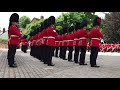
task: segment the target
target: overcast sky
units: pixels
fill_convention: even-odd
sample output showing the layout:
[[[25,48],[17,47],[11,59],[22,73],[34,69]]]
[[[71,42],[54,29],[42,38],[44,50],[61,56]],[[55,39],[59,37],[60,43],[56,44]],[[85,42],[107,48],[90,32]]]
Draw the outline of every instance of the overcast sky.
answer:
[[[18,13],[20,17],[23,16],[27,16],[31,19],[35,18],[33,17],[40,18],[40,16],[44,16],[44,18],[47,18],[52,15],[56,17],[57,17],[63,12],[0,12],[0,25],[1,29],[4,28],[7,30],[9,23],[9,18],[12,13]],[[96,12],[96,15],[101,16],[99,17],[104,18],[105,15],[104,14],[100,12]]]

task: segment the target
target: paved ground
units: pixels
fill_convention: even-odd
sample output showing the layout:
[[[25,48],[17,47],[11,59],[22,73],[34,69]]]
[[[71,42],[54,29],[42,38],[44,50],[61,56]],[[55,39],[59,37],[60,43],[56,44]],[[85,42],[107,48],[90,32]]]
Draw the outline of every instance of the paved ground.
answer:
[[[100,68],[94,68],[90,67],[89,60],[89,53],[87,53],[86,58],[86,63],[89,65],[85,66],[81,66],[72,62],[68,62],[67,60],[62,60],[58,58],[53,57],[53,63],[56,65],[53,67],[51,67],[44,64],[38,60],[34,58],[29,55],[29,51],[28,53],[24,53],[19,50],[17,50],[16,57],[15,59],[17,63],[18,67],[16,68],[9,68],[7,64],[7,58],[6,60],[7,50],[2,50],[1,48],[0,53],[0,78],[120,78],[120,53],[99,53],[98,59],[97,60],[97,64],[101,66]]]

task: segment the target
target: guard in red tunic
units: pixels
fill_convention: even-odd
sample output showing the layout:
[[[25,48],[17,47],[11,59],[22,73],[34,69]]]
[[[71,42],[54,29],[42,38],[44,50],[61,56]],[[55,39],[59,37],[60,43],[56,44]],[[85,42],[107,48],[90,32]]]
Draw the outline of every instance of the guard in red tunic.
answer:
[[[74,37],[74,43],[75,49],[74,58],[74,62],[77,63],[78,63],[79,50],[80,50],[79,44],[79,40],[78,31],[79,33],[81,23],[77,22],[75,26],[75,32],[73,33]]]
[[[8,31],[9,40],[8,41],[9,46],[8,50],[9,48],[8,53],[8,65],[11,67],[16,67],[18,66],[14,63],[14,59],[17,47],[19,45],[20,41],[20,39],[19,39],[22,35],[19,31],[19,30],[16,26],[19,20],[19,15],[17,13],[13,13],[10,17],[10,21]]]
[[[31,48],[30,52],[30,56],[33,56],[33,41],[32,43],[33,39],[33,32],[31,32],[30,35],[30,41],[29,39],[30,43],[30,50]]]
[[[35,57],[40,60],[39,55],[39,45],[38,34],[40,30],[39,26],[35,31],[36,34],[34,38],[36,40],[35,47]]]
[[[55,21],[55,17],[54,16],[50,16],[48,20],[48,24],[47,33],[48,36],[46,45],[48,46],[47,51],[47,57],[48,63],[47,61],[49,67],[50,66],[54,66],[54,64],[52,62],[52,52],[54,51],[52,51],[55,46],[55,38],[56,38],[58,34],[55,30],[54,27]]]
[[[87,25],[87,21],[85,20],[83,20],[81,24],[81,28],[79,32],[79,36],[80,42],[79,40],[80,49],[81,53],[80,54],[79,64],[82,65],[88,65],[86,64],[85,63],[85,59],[87,46],[87,42],[88,34],[86,29]]]
[[[55,57],[58,57],[58,52],[60,44],[59,41],[60,43],[60,31],[58,30],[55,31],[59,34],[58,35],[55,40]]]
[[[39,30],[38,37],[38,42],[37,40],[39,48],[38,49],[39,53],[38,51],[39,59],[42,63],[43,61],[43,46],[42,48],[43,44],[42,45],[43,35],[42,33],[43,29],[43,23],[41,23],[40,32]]]
[[[25,37],[21,40],[21,51],[24,51],[22,52],[27,53],[28,45],[28,43],[27,36],[23,36]]]
[[[59,56],[62,60],[62,49],[63,51],[62,47],[63,49],[62,43],[63,41],[62,40],[63,30],[60,30],[59,43],[60,51]]]
[[[61,36],[62,40],[62,58],[63,60],[67,60],[66,57],[67,45],[68,42],[67,41],[68,29],[67,27],[63,27],[62,32],[63,30],[62,38]]]
[[[90,61],[91,67],[100,67],[96,65],[96,60],[98,55],[99,47],[100,39],[99,38],[103,37],[102,33],[100,31],[99,26],[101,22],[101,18],[97,17],[96,17],[93,22],[93,27],[90,32],[89,37],[91,39],[90,44],[91,48]]]
[[[73,35],[74,30],[74,26],[71,26],[69,29],[69,34],[67,35],[68,43],[68,52],[69,50],[68,57],[68,61],[73,62],[72,59],[73,46],[74,45],[73,41],[74,43],[74,33]]]
[[[47,52],[49,48],[48,47],[47,43],[48,35],[47,31],[48,25],[48,19],[46,19],[43,23],[43,31],[41,32],[42,36],[42,50],[41,48],[42,53],[42,57],[44,64],[48,64],[48,56],[47,58],[48,54],[47,53],[49,52]]]

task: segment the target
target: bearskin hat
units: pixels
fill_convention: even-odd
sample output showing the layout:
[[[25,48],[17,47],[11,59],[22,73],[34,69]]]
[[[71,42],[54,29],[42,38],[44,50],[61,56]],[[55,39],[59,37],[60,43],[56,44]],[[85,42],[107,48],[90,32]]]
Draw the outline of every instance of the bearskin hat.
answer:
[[[48,19],[47,19],[45,21],[44,19],[43,25],[45,30],[48,26]]]
[[[69,31],[69,33],[74,31],[74,26],[71,26],[68,31]]]
[[[27,35],[25,35],[20,39],[26,39],[27,37]]]
[[[81,28],[80,25],[82,24],[80,22],[76,22],[75,27],[75,29],[76,31]]]
[[[33,32],[32,33],[31,31],[30,36],[33,36]]]
[[[62,32],[62,34],[68,33],[68,27],[64,26],[66,27],[63,27]]]
[[[63,33],[63,31],[61,29],[59,34],[62,35]]]
[[[87,25],[87,20],[83,20],[81,23],[81,28],[88,26]]]
[[[18,22],[19,20],[19,15],[17,13],[13,13],[10,17],[9,21],[12,22]]]
[[[44,30],[44,26],[42,21],[40,28],[40,32]]]
[[[93,26],[100,25],[101,23],[101,18],[97,16],[94,20],[93,22]]]
[[[60,34],[60,31],[58,30],[55,31],[59,34]]]
[[[54,16],[50,16],[48,19],[48,26],[51,26],[49,25],[55,24],[55,17]]]

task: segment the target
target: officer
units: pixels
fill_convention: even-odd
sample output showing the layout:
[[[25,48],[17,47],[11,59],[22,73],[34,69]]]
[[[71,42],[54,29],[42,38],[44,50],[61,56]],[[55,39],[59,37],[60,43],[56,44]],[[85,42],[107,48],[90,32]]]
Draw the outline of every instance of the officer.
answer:
[[[96,17],[93,22],[93,27],[90,31],[89,38],[91,39],[90,44],[91,52],[90,57],[90,61],[91,67],[98,67],[100,66],[97,66],[96,61],[98,55],[99,47],[100,39],[98,38],[103,37],[102,33],[100,31],[99,27],[101,23],[101,18],[97,17]]]
[[[8,42],[9,46],[8,50],[9,48],[8,53],[8,65],[11,67],[16,67],[18,66],[14,63],[14,59],[17,47],[19,45],[20,41],[20,39],[18,38],[22,37],[22,34],[19,32],[17,27],[16,26],[18,23],[19,19],[19,15],[17,13],[13,13],[10,17],[9,22],[10,20],[8,30],[9,39]]]

